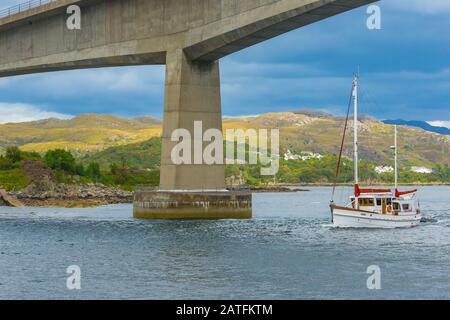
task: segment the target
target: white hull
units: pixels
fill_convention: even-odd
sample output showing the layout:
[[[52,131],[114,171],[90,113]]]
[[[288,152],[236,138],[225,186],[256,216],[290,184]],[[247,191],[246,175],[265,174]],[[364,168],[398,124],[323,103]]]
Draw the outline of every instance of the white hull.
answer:
[[[392,215],[385,215],[374,213],[363,212],[352,210],[339,209],[335,208],[333,211],[333,227],[350,228],[409,228],[419,226],[421,219],[421,214],[416,214],[400,215],[396,216]]]

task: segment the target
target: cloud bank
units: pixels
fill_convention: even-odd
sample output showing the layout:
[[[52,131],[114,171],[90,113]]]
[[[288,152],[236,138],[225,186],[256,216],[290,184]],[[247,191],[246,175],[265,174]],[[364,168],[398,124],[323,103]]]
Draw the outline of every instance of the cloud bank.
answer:
[[[428,123],[433,126],[441,127],[445,127],[450,129],[450,121],[429,121]]]
[[[71,115],[63,114],[55,112],[49,112],[41,109],[35,106],[29,104],[13,103],[0,103],[0,124],[33,121],[50,118],[68,119],[72,117]]]

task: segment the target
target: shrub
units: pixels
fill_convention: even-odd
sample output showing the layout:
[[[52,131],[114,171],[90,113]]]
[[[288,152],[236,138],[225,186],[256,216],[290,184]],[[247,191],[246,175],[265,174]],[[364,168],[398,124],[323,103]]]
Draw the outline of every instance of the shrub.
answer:
[[[15,146],[10,146],[12,147],[7,147],[5,157],[13,163],[20,162],[21,158],[21,152],[19,148]]]
[[[67,151],[59,149],[51,150],[46,153],[44,158],[46,163],[51,169],[56,170],[60,170],[64,171],[68,173],[75,173],[75,159],[71,153]]]
[[[76,164],[75,169],[75,174],[79,176],[85,176],[86,172],[86,171],[83,164],[79,163],[80,164]]]
[[[90,163],[86,171],[86,175],[91,178],[97,181],[101,176],[100,166],[98,162],[93,162],[91,163]]]
[[[10,170],[14,168],[15,166],[15,164],[9,159],[5,157],[1,156],[0,157],[0,170]]]
[[[112,175],[116,175],[118,172],[119,168],[117,164],[116,163],[112,163],[111,165],[110,163],[110,172]]]
[[[21,159],[21,160],[25,159],[38,160],[42,159],[41,155],[39,153],[32,151],[34,152],[30,152],[20,151]]]

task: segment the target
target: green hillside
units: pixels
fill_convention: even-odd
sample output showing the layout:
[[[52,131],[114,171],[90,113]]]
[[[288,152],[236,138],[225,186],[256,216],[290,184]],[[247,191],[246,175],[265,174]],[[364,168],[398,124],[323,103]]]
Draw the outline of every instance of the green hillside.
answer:
[[[226,167],[226,176],[230,177],[234,175],[242,176],[246,184],[257,185],[276,182],[281,183],[320,183],[325,184],[334,182],[337,159],[336,155],[326,155],[322,158],[306,160],[288,160],[280,159],[280,169],[275,178],[271,176],[267,177],[260,175],[261,165],[246,165],[242,166],[230,165]],[[160,162],[161,138],[153,138],[148,141],[135,144],[110,148],[104,151],[86,156],[80,160],[86,165],[93,162],[97,162],[101,164],[102,169],[106,171],[111,164],[122,165],[132,168],[150,170],[154,171],[159,169]],[[434,174],[423,174],[411,172],[409,167],[403,167],[400,171],[400,182],[405,184],[424,183],[450,183],[450,166],[446,165],[433,165]],[[392,183],[394,178],[392,173],[377,174],[374,169],[379,163],[368,159],[363,159],[360,164],[360,178],[367,184],[379,184]],[[353,181],[353,161],[344,157],[339,182],[348,183]]]
[[[124,157],[131,167],[146,169],[156,167],[156,151],[153,138],[161,136],[162,127],[160,121],[150,117],[143,117],[130,119],[107,115],[86,114],[67,120],[50,119],[32,122],[0,125],[0,153],[8,146],[18,146],[25,151],[36,151],[42,155],[49,150],[58,149],[67,150],[83,162],[94,160],[106,168],[111,161],[121,162]],[[294,154],[305,152],[312,152],[324,155],[332,155],[338,152],[344,119],[323,113],[305,110],[294,112],[268,113],[253,117],[225,118],[223,122],[225,129],[236,128],[249,129],[280,128],[281,150],[283,154],[288,150]],[[402,125],[399,129],[399,144],[400,161],[402,166],[423,166],[431,168],[440,165],[450,164],[450,137]],[[361,117],[360,134],[360,150],[362,159],[376,162],[380,165],[391,165],[392,161],[393,127],[369,117]],[[344,154],[352,158],[351,133],[350,127]],[[128,147],[110,150],[107,148],[127,146]]]
[[[112,147],[99,152],[92,152],[87,154],[79,160],[86,165],[92,162],[98,162],[103,169],[107,169],[113,163],[120,164],[125,162],[130,168],[145,169],[154,169],[159,167],[160,163],[161,141],[159,136],[143,142],[126,145],[118,147]]]
[[[159,169],[161,149],[161,138],[152,138],[144,142],[109,148],[100,152],[90,153],[76,160],[69,151],[61,150],[49,150],[44,156],[34,153],[25,152],[15,148],[9,148],[5,156],[0,156],[0,187],[9,190],[19,190],[27,186],[30,182],[46,180],[41,176],[53,177],[58,182],[73,184],[80,184],[101,182],[106,185],[120,187],[126,190],[132,190],[139,184],[158,186],[159,182]],[[314,158],[307,160],[290,160],[280,159],[280,169],[275,177],[269,177],[261,176],[261,165],[226,166],[226,178],[242,183],[255,186],[275,183],[302,183],[325,184],[334,182],[335,167],[337,162],[336,155],[326,155],[321,158]],[[400,182],[407,184],[434,183],[450,183],[450,169],[448,165],[436,165],[432,167],[435,171],[431,174],[414,173],[406,167],[402,167],[400,174]],[[375,169],[378,163],[372,160],[363,159],[360,164],[360,174],[361,180],[365,185],[390,184],[393,180],[393,173],[376,174]],[[343,183],[353,182],[353,163],[349,158],[344,158],[340,177],[338,182]]]

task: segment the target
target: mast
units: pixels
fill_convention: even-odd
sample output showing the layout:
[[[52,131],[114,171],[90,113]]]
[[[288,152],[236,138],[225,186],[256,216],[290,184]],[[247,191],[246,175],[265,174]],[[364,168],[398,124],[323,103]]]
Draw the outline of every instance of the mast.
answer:
[[[333,213],[334,209],[334,198],[340,172],[343,153],[345,142],[346,135],[349,122],[352,102],[354,94],[354,82],[352,82],[351,92],[350,93],[348,102],[347,113],[345,118],[345,122],[341,143],[336,169],[335,178],[333,186],[333,190],[331,199],[330,204],[331,210],[332,216],[331,214],[332,222],[334,221],[334,217]]]
[[[359,163],[358,148],[358,79],[358,75],[355,75],[353,82],[353,87],[354,109],[354,166],[355,188],[355,197],[359,197]]]

